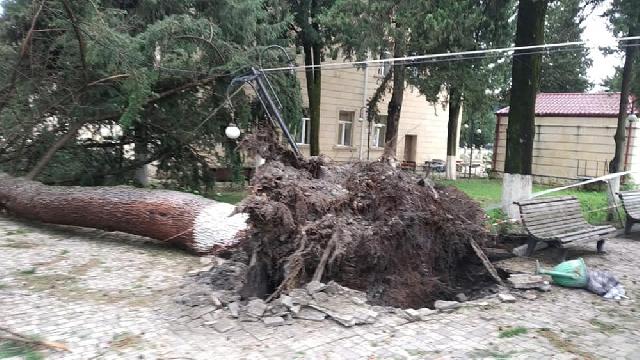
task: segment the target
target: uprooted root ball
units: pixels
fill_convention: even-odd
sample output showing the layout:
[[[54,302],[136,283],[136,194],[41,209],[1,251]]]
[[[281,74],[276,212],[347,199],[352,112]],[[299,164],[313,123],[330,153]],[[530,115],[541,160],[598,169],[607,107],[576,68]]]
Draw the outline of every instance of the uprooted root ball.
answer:
[[[248,254],[252,254],[251,265],[242,295],[266,297],[288,289],[299,287],[313,279],[325,281],[334,280],[347,287],[365,291],[372,303],[406,307],[424,307],[436,299],[450,296],[458,284],[474,276],[477,268],[467,266],[474,256],[468,241],[473,239],[481,245],[486,242],[486,231],[482,225],[484,214],[476,203],[455,188],[436,188],[412,175],[379,162],[336,165],[324,162],[320,157],[307,160],[297,159],[292,165],[273,160],[260,167],[252,181],[255,192],[240,205],[240,210],[249,214]]]

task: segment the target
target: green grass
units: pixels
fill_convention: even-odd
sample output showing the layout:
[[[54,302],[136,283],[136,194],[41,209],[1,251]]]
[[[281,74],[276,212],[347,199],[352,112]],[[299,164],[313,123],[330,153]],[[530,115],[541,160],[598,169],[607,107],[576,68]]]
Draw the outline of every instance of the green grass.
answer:
[[[31,347],[28,346],[21,343],[10,341],[6,341],[1,343],[0,344],[0,359],[3,359],[15,357],[19,357],[26,360],[40,360],[45,358],[39,353]]]
[[[460,179],[458,180],[444,180],[438,181],[439,184],[456,187],[478,202],[484,208],[493,208],[486,212],[491,220],[499,219],[503,217],[502,213],[494,207],[499,207],[502,189],[502,179]],[[608,207],[606,191],[595,191],[576,189],[568,189],[545,195],[548,196],[558,196],[567,195],[576,196],[580,202],[583,213],[588,222],[595,224],[600,224],[606,222],[607,210],[596,210]],[[553,187],[539,185],[533,185],[533,192],[547,190]]]
[[[510,328],[500,331],[499,336],[501,338],[508,338],[517,336],[528,332],[528,329],[524,327],[519,326],[517,327]]]
[[[213,193],[212,193],[207,196],[217,201],[222,202],[233,204],[236,204],[242,200],[247,196],[247,192],[244,190],[219,190]]]
[[[35,274],[37,269],[34,267],[32,268],[19,271],[19,274],[24,275],[31,275]]]

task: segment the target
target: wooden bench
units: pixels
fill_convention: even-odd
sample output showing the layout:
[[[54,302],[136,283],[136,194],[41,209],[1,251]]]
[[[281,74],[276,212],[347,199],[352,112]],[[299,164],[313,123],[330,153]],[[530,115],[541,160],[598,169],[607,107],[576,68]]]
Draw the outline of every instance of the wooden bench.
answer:
[[[631,230],[633,224],[640,221],[640,192],[638,189],[633,191],[627,191],[619,192],[618,195],[621,200],[626,214],[626,218],[624,232],[625,234],[629,234]]]
[[[543,241],[550,245],[561,249],[560,257],[562,262],[566,256],[566,247],[585,242],[597,242],[597,253],[602,253],[605,240],[611,237],[617,230],[612,226],[595,226],[586,222],[582,214],[579,201],[573,196],[556,197],[535,199],[515,202],[519,207],[522,222],[529,236],[527,247],[526,256],[531,256],[536,249],[537,241]]]

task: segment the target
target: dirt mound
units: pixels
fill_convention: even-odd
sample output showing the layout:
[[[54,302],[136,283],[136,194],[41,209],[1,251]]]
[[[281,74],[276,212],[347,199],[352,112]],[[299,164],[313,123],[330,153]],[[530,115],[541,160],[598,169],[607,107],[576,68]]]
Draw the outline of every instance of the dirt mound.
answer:
[[[252,182],[253,194],[240,204],[239,210],[248,213],[250,229],[247,233],[246,252],[252,256],[243,295],[264,297],[299,287],[312,280],[328,281],[334,280],[344,286],[366,292],[371,303],[405,307],[423,307],[438,299],[451,297],[459,285],[485,275],[470,245],[472,239],[482,246],[488,237],[483,225],[484,213],[476,203],[456,189],[434,187],[428,181],[380,162],[333,164],[321,158],[300,159],[288,154],[269,158],[269,154],[282,154],[283,150],[261,145],[259,137],[246,140],[268,161],[257,170]]]

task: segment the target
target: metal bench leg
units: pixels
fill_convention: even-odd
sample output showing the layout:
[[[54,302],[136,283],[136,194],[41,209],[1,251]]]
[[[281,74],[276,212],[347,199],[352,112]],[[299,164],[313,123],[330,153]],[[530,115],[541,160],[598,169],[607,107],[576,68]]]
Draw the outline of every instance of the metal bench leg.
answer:
[[[633,224],[633,223],[632,219],[628,216],[627,215],[626,219],[624,231],[625,236],[626,235],[630,234]]]
[[[529,236],[527,244],[527,247],[525,255],[528,257],[532,256],[535,251],[537,243],[537,239],[531,236]]]
[[[605,240],[599,240],[597,243],[597,252],[598,254],[602,254],[605,253],[604,248],[604,246]]]

